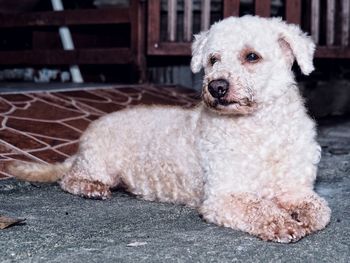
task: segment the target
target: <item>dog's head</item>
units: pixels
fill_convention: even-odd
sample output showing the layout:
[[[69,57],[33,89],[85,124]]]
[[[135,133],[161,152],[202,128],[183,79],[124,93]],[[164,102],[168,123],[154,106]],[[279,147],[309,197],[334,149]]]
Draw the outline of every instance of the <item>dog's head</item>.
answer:
[[[194,73],[198,73],[203,66],[205,74],[203,85],[203,100],[208,107],[222,114],[249,114],[255,111],[261,103],[271,102],[285,93],[287,88],[294,84],[294,77],[291,68],[295,59],[303,72],[306,76],[313,71],[313,57],[315,46],[310,37],[303,33],[298,26],[284,23],[280,18],[262,18],[254,16],[245,16],[240,18],[232,17],[226,19],[213,25],[210,29],[195,36],[195,40],[192,46],[192,55],[191,68]]]

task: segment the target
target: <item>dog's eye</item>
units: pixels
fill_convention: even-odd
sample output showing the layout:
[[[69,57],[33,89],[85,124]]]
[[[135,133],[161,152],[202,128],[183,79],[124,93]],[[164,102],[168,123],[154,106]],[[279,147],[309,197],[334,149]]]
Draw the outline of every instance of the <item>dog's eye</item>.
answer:
[[[213,56],[211,57],[210,58],[210,64],[213,66],[218,60],[218,58],[214,56]]]
[[[251,52],[247,54],[245,58],[247,62],[254,63],[260,60],[261,58],[260,56],[255,53]]]

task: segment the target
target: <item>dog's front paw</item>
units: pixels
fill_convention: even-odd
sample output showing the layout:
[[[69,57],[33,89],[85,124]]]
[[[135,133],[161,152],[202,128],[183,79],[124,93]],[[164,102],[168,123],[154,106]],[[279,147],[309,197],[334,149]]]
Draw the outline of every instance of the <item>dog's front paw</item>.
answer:
[[[312,201],[303,201],[297,204],[293,205],[291,210],[289,211],[292,218],[296,221],[300,223],[306,231],[308,233],[323,229],[329,222],[330,220],[331,211],[326,202],[320,199],[316,201],[318,202]]]
[[[301,223],[293,219],[291,215],[286,211],[277,206],[276,203],[270,200],[258,197],[249,193],[241,193],[239,194],[234,194],[217,199],[210,200],[206,200],[200,208],[199,211],[207,221],[224,226],[245,231],[266,241],[271,241],[285,243],[296,242],[307,234],[306,230]]]
[[[307,234],[305,230],[300,223],[292,219],[279,218],[280,221],[273,220],[264,225],[262,231],[257,236],[266,241],[272,241],[282,243],[286,243],[295,242],[299,240]]]
[[[305,230],[307,234],[323,229],[329,222],[330,220],[331,211],[326,201],[315,193],[311,193],[302,197],[290,198],[286,199],[282,199],[278,202],[279,206],[285,210],[290,215],[293,220],[301,225]]]

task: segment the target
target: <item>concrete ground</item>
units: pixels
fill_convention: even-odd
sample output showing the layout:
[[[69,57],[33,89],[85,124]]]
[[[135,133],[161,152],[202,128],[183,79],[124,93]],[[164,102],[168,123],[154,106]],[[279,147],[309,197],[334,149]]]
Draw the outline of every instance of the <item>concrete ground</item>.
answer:
[[[70,195],[61,191],[57,185],[32,184],[10,180],[0,180],[0,214],[20,218],[26,218],[26,222],[0,231],[0,262],[236,262],[350,262],[350,120],[324,121],[320,127],[319,140],[323,148],[323,152],[316,189],[319,194],[327,199],[332,210],[332,221],[325,230],[309,236],[294,244],[280,244],[262,241],[245,233],[205,223],[194,210],[178,205],[154,203],[139,200],[122,192],[114,192],[111,200],[103,201],[89,200]]]

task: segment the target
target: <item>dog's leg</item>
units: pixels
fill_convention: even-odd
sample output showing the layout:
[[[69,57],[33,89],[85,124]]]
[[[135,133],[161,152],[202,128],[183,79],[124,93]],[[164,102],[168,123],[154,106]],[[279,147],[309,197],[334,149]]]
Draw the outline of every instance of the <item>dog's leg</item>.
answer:
[[[98,154],[92,155],[92,153],[88,151],[85,151],[79,155],[78,155],[72,167],[65,175],[60,182],[62,189],[70,193],[84,197],[88,198],[101,199],[106,199],[110,197],[111,193],[110,188],[117,186],[119,179],[117,175],[113,176],[107,172],[107,165],[105,161]]]
[[[257,236],[264,240],[266,240],[287,243],[296,241],[306,235],[306,230],[303,228],[301,223],[294,219],[292,215],[285,210],[278,207],[275,203],[270,200],[261,198],[249,193],[236,193],[206,200],[199,209],[199,211],[208,222],[210,222],[227,227],[244,231]]]
[[[331,211],[328,206],[326,201],[311,190],[305,191],[299,190],[288,193],[284,193],[280,195],[275,200],[276,204],[283,209],[289,213],[293,219],[301,223],[306,232],[309,233],[323,229],[329,223],[330,219]]]
[[[110,197],[111,195],[110,187],[107,185],[99,181],[93,181],[76,177],[72,176],[65,176],[60,182],[62,189],[72,194],[77,195],[88,198],[97,199],[106,199]]]

